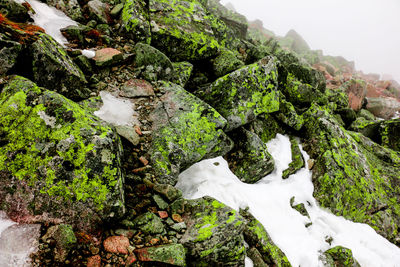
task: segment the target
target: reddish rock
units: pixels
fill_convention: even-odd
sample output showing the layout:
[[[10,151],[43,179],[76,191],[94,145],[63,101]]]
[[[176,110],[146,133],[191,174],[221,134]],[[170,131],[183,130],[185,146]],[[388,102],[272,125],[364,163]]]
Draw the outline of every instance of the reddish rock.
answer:
[[[352,79],[347,83],[345,85],[346,93],[348,94],[349,100],[349,105],[353,110],[357,111],[361,109],[365,98],[367,93],[366,85],[365,81]]]
[[[103,243],[104,249],[108,252],[112,253],[127,254],[129,253],[127,249],[130,245],[129,240],[127,237],[123,236],[110,236],[112,237],[108,237]]]
[[[139,159],[144,166],[147,166],[149,163],[149,161],[143,156],[142,155]]]
[[[174,214],[173,213],[172,218],[175,222],[179,222],[177,223],[183,222],[183,221],[182,217],[178,214]]]
[[[165,211],[158,211],[159,217],[163,219],[168,218],[168,213]]]
[[[137,97],[146,97],[153,96],[155,95],[153,87],[150,83],[144,80],[138,79],[130,79],[123,85],[121,89],[120,96],[132,98]]]
[[[134,254],[130,254],[132,255],[129,255],[125,262],[125,266],[130,266],[136,262],[137,260],[136,256]]]
[[[122,60],[123,56],[123,54],[119,51],[115,49],[111,48],[105,48],[103,49],[97,50],[96,53],[95,57],[93,59],[96,63],[97,66],[108,66],[118,62]]]
[[[89,258],[88,259],[86,267],[101,267],[101,259],[100,255],[97,255],[93,256]]]

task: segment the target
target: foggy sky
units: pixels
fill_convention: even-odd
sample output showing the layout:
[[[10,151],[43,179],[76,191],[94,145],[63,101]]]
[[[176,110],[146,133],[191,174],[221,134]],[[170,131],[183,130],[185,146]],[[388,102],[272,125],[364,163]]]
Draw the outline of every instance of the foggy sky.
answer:
[[[222,5],[231,2],[239,13],[243,14],[250,20],[259,19],[263,21],[264,27],[283,37],[290,29],[294,29],[305,39],[312,49],[322,49],[325,55],[342,56],[349,60],[355,60],[356,68],[366,73],[391,74],[400,82],[400,0],[395,0],[221,0]]]

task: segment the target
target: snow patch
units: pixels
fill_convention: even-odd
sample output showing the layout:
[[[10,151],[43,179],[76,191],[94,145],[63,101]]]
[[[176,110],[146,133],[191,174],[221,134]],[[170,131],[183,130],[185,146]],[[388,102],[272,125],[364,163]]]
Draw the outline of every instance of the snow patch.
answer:
[[[276,166],[274,172],[264,178],[258,184],[250,184],[242,183],[230,170],[226,161],[221,157],[205,160],[195,164],[180,174],[176,187],[182,190],[185,198],[194,199],[206,196],[210,196],[237,210],[248,207],[251,214],[262,223],[274,242],[286,255],[293,266],[324,266],[319,257],[322,252],[339,245],[346,247],[352,250],[354,256],[363,267],[400,266],[400,249],[379,235],[369,226],[365,224],[355,223],[334,215],[319,207],[313,196],[314,188],[311,179],[312,175],[307,166],[284,180],[281,176],[282,172],[289,164],[291,156],[290,141],[288,137],[278,134],[276,138],[267,144],[269,151],[274,158]],[[290,206],[290,200],[294,196],[296,204],[303,203],[311,218],[304,216]],[[310,158],[300,146],[305,162]],[[325,241],[330,236],[333,240],[331,244]],[[310,227],[305,226],[312,222]]]
[[[104,91],[100,91],[100,95],[103,102],[103,106],[97,111],[93,113],[103,120],[112,124],[115,126],[130,126],[139,125],[137,118],[137,114],[135,113],[133,104],[128,100],[114,96],[108,92]]]
[[[83,56],[84,56],[90,59],[95,57],[96,53],[95,51],[85,49],[81,51]]]

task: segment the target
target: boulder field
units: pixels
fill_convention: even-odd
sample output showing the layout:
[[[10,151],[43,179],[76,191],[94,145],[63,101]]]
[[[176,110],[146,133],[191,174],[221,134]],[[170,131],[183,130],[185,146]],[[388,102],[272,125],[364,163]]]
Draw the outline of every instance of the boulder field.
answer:
[[[282,176],[286,178],[306,165],[297,144],[302,143],[312,160],[314,196],[321,206],[346,219],[367,224],[395,245],[400,246],[400,119],[393,118],[400,109],[400,86],[394,81],[382,81],[375,75],[367,75],[354,69],[354,64],[341,57],[326,56],[320,51],[312,51],[302,37],[292,30],[284,37],[276,36],[258,21],[250,22],[243,16],[222,5],[216,0],[102,0],[80,1],[53,0],[41,1],[62,11],[78,23],[60,30],[70,43],[64,46],[58,43],[41,28],[31,24],[29,16],[33,11],[28,3],[0,0],[0,209],[17,222],[42,224],[39,249],[32,257],[32,265],[38,266],[244,266],[245,257],[251,258],[255,266],[291,266],[285,254],[275,245],[267,231],[247,210],[237,211],[210,197],[187,201],[175,187],[180,173],[203,159],[224,156],[231,170],[242,182],[255,183],[274,170],[274,161],[265,144],[279,133],[290,136],[293,160]],[[334,247],[320,255],[326,266],[359,266],[348,248]],[[94,56],[88,56],[83,49],[92,49]]]

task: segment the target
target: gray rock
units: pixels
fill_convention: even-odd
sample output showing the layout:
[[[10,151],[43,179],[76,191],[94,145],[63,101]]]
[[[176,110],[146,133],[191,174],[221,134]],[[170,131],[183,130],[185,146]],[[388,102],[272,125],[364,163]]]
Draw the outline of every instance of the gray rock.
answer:
[[[124,126],[118,125],[120,126],[115,126],[116,130],[118,134],[126,139],[132,144],[135,146],[139,144],[140,140],[140,138],[138,134],[136,133],[135,129],[131,126]]]
[[[135,227],[140,230],[144,233],[147,234],[159,234],[163,232],[164,230],[164,226],[160,218],[158,217],[154,214],[150,212],[141,215],[134,219],[132,222]]]

